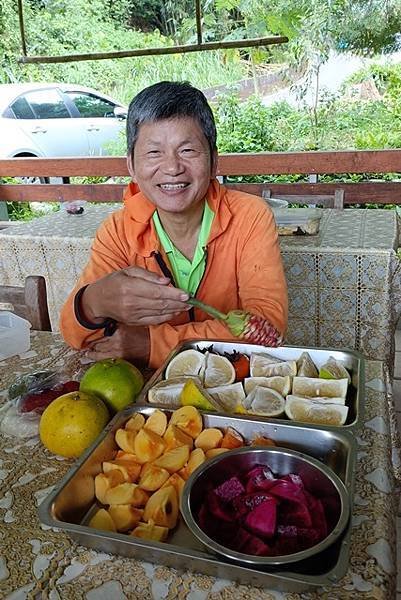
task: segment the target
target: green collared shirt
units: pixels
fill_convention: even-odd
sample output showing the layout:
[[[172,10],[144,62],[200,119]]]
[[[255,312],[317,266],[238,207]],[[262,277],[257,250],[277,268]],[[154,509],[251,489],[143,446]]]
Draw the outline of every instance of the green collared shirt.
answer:
[[[214,216],[214,210],[213,212],[205,200],[205,203],[201,227],[194,255],[192,262],[185,257],[174,245],[165,231],[156,210],[153,214],[153,222],[162,247],[168,256],[177,287],[186,291],[191,294],[195,294],[205,271],[206,263],[206,253],[205,249],[210,232]]]

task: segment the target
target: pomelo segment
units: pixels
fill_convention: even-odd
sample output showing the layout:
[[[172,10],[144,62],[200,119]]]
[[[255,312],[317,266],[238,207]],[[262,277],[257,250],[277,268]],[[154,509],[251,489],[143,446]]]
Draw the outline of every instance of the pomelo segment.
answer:
[[[168,379],[185,376],[197,376],[202,377],[205,364],[205,354],[194,349],[187,349],[174,356],[167,366],[165,373],[165,378]]]
[[[348,379],[331,380],[320,378],[294,377],[292,390],[293,394],[298,396],[315,398],[316,397],[346,397],[348,385]]]
[[[208,352],[206,352],[205,359],[205,367],[203,377],[203,381],[204,387],[209,388],[230,384],[234,382],[236,375],[234,367],[230,360],[226,357]]]
[[[326,379],[348,379],[349,384],[351,382],[351,378],[349,373],[342,363],[333,357],[329,357],[326,363],[321,366],[319,372],[319,377]]]
[[[312,359],[309,353],[305,351],[301,355],[297,361],[297,376],[317,378],[319,375],[317,368]]]
[[[288,396],[287,394],[287,400],[290,399],[296,399],[313,401],[318,402],[324,404],[332,404],[345,405],[345,398],[337,397],[308,397],[289,394]]]
[[[241,383],[237,381],[237,383],[210,388],[207,390],[210,395],[221,404],[224,410],[230,413],[234,413],[236,408],[245,398],[245,394],[244,389]]]
[[[292,420],[314,424],[319,424],[337,426],[345,425],[348,413],[348,407],[343,405],[335,404],[325,404],[310,400],[292,397],[288,397],[285,404],[285,414]]]
[[[247,396],[256,386],[267,387],[273,389],[283,396],[287,396],[291,390],[291,376],[274,376],[272,377],[253,377],[245,378],[244,383],[244,388]]]
[[[243,403],[244,408],[250,413],[266,416],[277,417],[284,413],[285,405],[285,401],[284,397],[274,390],[270,388],[256,386],[252,391],[245,399]]]
[[[199,378],[195,377],[177,377],[161,381],[155,384],[148,392],[148,399],[149,403],[160,404],[168,407],[177,408],[181,407],[180,396],[186,382],[190,380],[200,384]]]
[[[250,361],[250,373],[251,377],[261,377],[284,376],[295,376],[297,372],[297,368],[296,361],[283,361],[274,357],[270,357],[269,355],[259,354],[251,354]]]

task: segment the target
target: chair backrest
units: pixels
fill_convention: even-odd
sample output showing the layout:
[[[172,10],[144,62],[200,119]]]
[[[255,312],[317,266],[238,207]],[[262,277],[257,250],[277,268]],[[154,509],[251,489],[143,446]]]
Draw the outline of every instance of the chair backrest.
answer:
[[[46,282],[44,276],[28,276],[23,287],[0,285],[0,303],[12,304],[14,313],[28,320],[31,324],[33,330],[47,331],[51,331],[51,326],[48,309],[46,289]]]
[[[324,208],[344,209],[344,190],[340,189],[336,189],[334,194],[330,195],[297,195],[293,194],[289,195],[278,194],[279,199],[285,200],[291,204],[322,206]],[[273,197],[269,188],[262,190],[262,197],[266,200]]]

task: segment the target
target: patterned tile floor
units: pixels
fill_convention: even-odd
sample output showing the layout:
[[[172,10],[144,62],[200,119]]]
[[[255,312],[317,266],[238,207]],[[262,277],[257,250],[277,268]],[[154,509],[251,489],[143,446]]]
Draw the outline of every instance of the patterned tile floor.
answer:
[[[395,340],[396,348],[395,370],[394,375],[394,385],[393,389],[394,395],[395,405],[397,412],[399,430],[401,431],[401,330],[396,330]],[[398,575],[397,580],[397,600],[401,600],[401,501],[397,519],[397,571]]]

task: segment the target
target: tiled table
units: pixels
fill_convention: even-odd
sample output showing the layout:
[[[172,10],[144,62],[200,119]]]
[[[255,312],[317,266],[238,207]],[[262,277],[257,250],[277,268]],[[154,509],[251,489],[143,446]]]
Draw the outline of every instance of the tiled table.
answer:
[[[72,465],[72,461],[52,455],[42,447],[38,439],[24,440],[0,435],[0,597],[6,599],[44,598],[70,600],[182,599],[189,600],[340,600],[390,600],[395,595],[396,563],[395,526],[396,513],[395,472],[399,468],[398,453],[399,446],[394,428],[394,409],[385,365],[377,361],[366,361],[366,403],[363,424],[357,435],[358,454],[349,569],[345,577],[334,586],[307,593],[287,593],[274,590],[257,588],[195,573],[184,564],[181,571],[136,560],[87,549],[70,540],[63,532],[39,525],[36,507]],[[58,335],[45,332],[33,332],[31,349],[23,355],[0,362],[0,409],[6,400],[6,388],[18,374],[46,367],[74,369],[78,360],[76,353],[64,347]]]
[[[347,209],[340,211],[325,209],[322,213],[319,235],[313,236],[282,236],[280,242],[288,282],[290,307],[287,343],[293,345],[350,348],[360,350],[368,358],[384,360],[391,364],[394,350],[392,341],[395,327],[401,311],[401,268],[396,252],[398,245],[398,225],[396,213],[389,210],[369,210]],[[21,285],[27,274],[45,275],[48,284],[49,304],[53,329],[57,331],[59,310],[87,260],[95,232],[101,222],[117,206],[104,204],[87,207],[81,216],[56,213],[23,225],[12,226],[0,232],[0,284]]]

